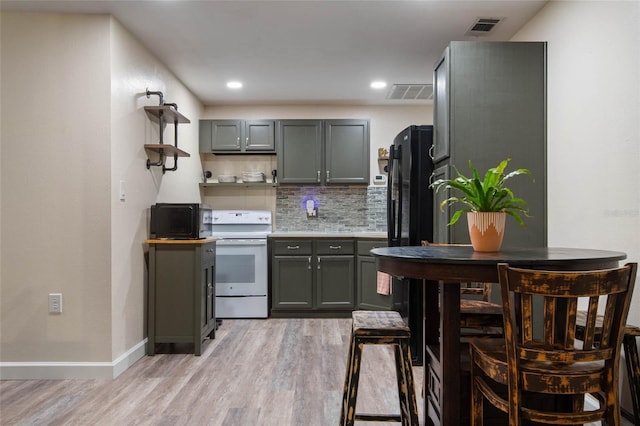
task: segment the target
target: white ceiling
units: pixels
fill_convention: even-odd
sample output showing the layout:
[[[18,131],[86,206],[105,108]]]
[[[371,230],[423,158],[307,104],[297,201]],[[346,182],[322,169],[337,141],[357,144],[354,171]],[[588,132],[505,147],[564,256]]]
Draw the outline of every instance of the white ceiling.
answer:
[[[546,0],[469,0],[378,1],[362,0],[341,1],[321,0],[293,1],[214,1],[166,0],[144,1],[59,1],[1,0],[1,11],[48,11],[111,14],[131,32],[183,82],[205,105],[224,104],[295,103],[384,104],[412,104],[430,101],[385,100],[389,88],[376,92],[368,86],[372,80],[381,79],[391,84],[431,84],[432,67],[450,40],[508,40],[545,5]],[[478,17],[504,18],[491,33],[482,37],[465,35]],[[233,79],[243,81],[244,87],[238,91],[227,90],[225,83]]]

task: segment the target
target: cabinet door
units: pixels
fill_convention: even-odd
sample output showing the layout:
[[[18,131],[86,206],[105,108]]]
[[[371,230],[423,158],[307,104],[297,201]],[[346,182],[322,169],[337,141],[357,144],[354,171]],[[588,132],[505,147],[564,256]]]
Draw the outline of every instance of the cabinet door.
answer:
[[[432,152],[432,157],[435,163],[449,156],[449,88],[447,83],[449,80],[449,48],[446,48],[443,54],[434,69],[433,86],[434,110],[434,136]]]
[[[212,120],[199,120],[199,153],[210,153],[212,149]]]
[[[324,181],[328,184],[368,184],[370,179],[369,170],[369,120],[326,120],[325,125],[325,160]]]
[[[275,134],[274,121],[266,120],[248,120],[244,122],[244,149],[247,151],[275,151]]]
[[[322,122],[315,120],[284,120],[278,122],[276,138],[277,142],[278,181],[282,183],[321,184],[322,162]]]
[[[354,256],[318,256],[316,261],[317,275],[316,304],[317,308],[352,308],[355,306],[354,275]]]
[[[392,303],[392,299],[390,295],[385,295],[377,293],[377,271],[375,258],[371,256],[357,256],[357,305],[359,309],[380,310],[390,310]]]
[[[434,193],[433,219],[434,221],[433,238],[435,243],[450,243],[449,231],[450,227],[447,225],[450,217],[449,210],[451,209],[446,204],[441,211],[440,204],[449,197],[449,190],[444,188]],[[435,169],[433,173],[433,181],[440,179],[449,179],[449,166],[446,164]]]
[[[204,335],[210,335],[211,338],[215,333],[215,268],[213,264],[206,265],[203,265],[201,275],[201,298],[200,302],[201,306],[201,310],[200,314],[201,318],[201,333]]]
[[[242,123],[240,120],[212,120],[211,133],[212,142],[211,143],[212,151],[241,151]]]
[[[311,256],[274,256],[272,259],[272,269],[273,277],[272,284],[273,298],[272,300],[274,308],[284,308],[295,309],[306,308],[311,309],[313,306],[313,296],[312,292],[313,280],[311,261]]]

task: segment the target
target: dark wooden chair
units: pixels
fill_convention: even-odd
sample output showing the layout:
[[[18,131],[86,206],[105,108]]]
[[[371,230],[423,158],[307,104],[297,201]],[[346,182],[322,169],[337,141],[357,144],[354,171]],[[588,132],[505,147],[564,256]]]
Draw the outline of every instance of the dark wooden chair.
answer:
[[[472,426],[483,425],[483,400],[509,415],[509,426],[518,426],[527,421],[551,424],[570,425],[603,421],[607,425],[620,425],[619,394],[619,362],[622,338],[636,276],[637,264],[631,263],[621,268],[600,271],[556,272],[511,268],[506,264],[498,265],[503,304],[505,333],[505,339],[474,339],[470,342]],[[595,327],[586,327],[583,342],[575,341],[578,298],[589,298],[589,315],[594,315],[600,297],[607,298],[599,342],[594,339]],[[555,400],[569,403],[531,405],[532,398],[540,395],[553,396]],[[598,408],[586,411],[584,407],[585,395],[591,395],[600,403]],[[544,315],[541,333],[534,331],[534,317]],[[543,300],[543,312],[534,311],[532,300],[539,297]]]
[[[492,283],[487,283],[470,282],[466,283],[460,283],[461,298],[460,305],[460,315],[461,337],[477,336],[481,335],[488,336],[501,336],[503,332],[502,306],[498,304],[490,302]],[[433,243],[423,240],[421,242],[422,246],[454,246],[458,244],[443,244]]]
[[[636,340],[640,335],[640,327],[627,324],[624,329],[622,345],[625,353],[625,362],[628,378],[630,395],[633,408],[633,419],[635,425],[640,425],[640,358],[637,345]],[[577,311],[576,328],[576,338],[580,340],[584,340],[585,332],[587,325],[595,327],[594,334],[594,341],[599,342],[602,331],[603,316],[599,315],[589,318],[588,311]]]
[[[341,426],[352,426],[355,421],[388,421],[401,422],[403,426],[418,426],[418,413],[409,346],[410,331],[397,311],[353,311],[352,316],[353,323],[345,379],[340,422]],[[356,414],[356,407],[358,386],[363,346],[367,344],[378,344],[393,345],[395,352],[395,365],[400,406],[400,414]]]

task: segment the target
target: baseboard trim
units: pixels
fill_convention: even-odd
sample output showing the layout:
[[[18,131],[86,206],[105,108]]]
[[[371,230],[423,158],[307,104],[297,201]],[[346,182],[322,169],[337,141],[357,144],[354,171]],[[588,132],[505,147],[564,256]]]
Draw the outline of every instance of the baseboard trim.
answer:
[[[67,379],[113,379],[117,377],[125,371],[137,361],[146,355],[146,350],[147,338],[135,345],[130,349],[112,362],[0,362],[0,380],[45,380],[50,379],[54,380]]]

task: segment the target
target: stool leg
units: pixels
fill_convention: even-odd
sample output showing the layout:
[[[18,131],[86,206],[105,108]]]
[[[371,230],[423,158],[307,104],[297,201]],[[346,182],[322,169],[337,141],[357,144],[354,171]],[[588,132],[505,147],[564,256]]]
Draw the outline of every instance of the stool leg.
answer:
[[[341,413],[340,421],[339,425],[342,426],[346,425],[346,421],[348,408],[348,398],[351,387],[353,364],[354,349],[355,343],[355,338],[352,333],[350,340],[350,343],[347,358],[347,362],[345,374],[345,378],[343,394]]]
[[[343,399],[343,405],[340,424],[344,426],[353,426],[355,421],[357,397],[363,343],[356,337],[352,339],[352,344],[350,350],[351,354],[347,372],[347,379],[345,385],[345,393]]]
[[[634,424],[640,425],[640,359],[636,343],[635,336],[626,333],[623,338],[623,345],[625,352],[626,365],[634,414]]]
[[[397,383],[400,406],[402,426],[418,426],[417,407],[411,362],[410,350],[407,342],[403,341],[394,345],[395,353]]]

